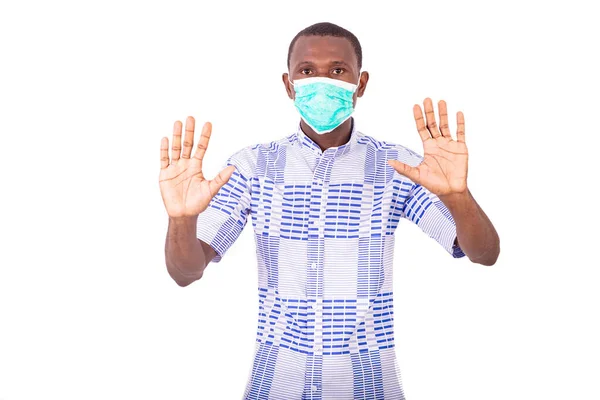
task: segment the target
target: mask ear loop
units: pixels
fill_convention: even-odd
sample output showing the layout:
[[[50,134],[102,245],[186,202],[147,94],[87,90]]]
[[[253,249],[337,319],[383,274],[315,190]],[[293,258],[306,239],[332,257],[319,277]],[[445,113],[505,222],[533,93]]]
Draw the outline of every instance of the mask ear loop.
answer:
[[[359,88],[361,82],[360,81],[362,75],[362,71],[359,71],[359,75],[358,82],[356,84],[356,88],[355,92],[358,92],[358,88]]]

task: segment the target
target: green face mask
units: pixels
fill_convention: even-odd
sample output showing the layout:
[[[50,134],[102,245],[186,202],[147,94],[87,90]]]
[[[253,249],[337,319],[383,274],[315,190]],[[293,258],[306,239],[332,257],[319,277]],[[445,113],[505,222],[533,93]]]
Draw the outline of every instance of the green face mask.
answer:
[[[354,111],[353,102],[353,97],[358,85],[335,79],[320,77],[297,79],[295,82],[291,82],[295,91],[295,106],[302,118],[316,133],[321,134],[328,133],[336,128],[350,117]]]

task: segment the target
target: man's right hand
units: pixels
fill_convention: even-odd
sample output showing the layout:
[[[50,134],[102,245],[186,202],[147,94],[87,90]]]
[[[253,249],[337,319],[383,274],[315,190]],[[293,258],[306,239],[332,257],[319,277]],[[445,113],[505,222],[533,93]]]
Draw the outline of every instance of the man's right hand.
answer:
[[[167,136],[161,139],[160,159],[161,165],[159,181],[162,198],[170,218],[196,217],[207,208],[211,200],[229,179],[236,167],[230,165],[224,169],[212,180],[206,180],[202,172],[202,161],[210,140],[212,126],[210,122],[205,123],[193,157],[190,157],[193,145],[194,137],[195,121],[193,117],[189,116],[186,121],[185,137],[183,143],[183,152],[181,152],[182,123],[178,120],[174,123],[171,153],[171,159],[169,159],[168,149],[169,145]]]

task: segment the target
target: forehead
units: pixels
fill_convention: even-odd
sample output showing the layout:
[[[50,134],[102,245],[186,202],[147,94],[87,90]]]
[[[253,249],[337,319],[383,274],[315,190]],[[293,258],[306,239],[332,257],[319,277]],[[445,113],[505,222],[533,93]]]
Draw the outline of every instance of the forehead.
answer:
[[[300,36],[294,45],[290,58],[290,69],[303,62],[311,62],[315,64],[323,64],[337,61],[341,61],[351,65],[357,65],[358,62],[355,51],[349,39],[341,37],[325,36]]]

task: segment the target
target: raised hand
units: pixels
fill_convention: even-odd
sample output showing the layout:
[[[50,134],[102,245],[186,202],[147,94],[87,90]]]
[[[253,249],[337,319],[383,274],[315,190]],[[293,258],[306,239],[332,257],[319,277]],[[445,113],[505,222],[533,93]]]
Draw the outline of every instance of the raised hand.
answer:
[[[426,97],[424,104],[426,119],[426,125],[423,116],[421,108],[418,104],[413,107],[413,112],[417,128],[423,142],[424,152],[424,159],[420,165],[413,167],[396,160],[388,160],[389,164],[399,173],[406,176],[416,183],[421,185],[436,195],[441,196],[458,193],[464,193],[467,189],[468,153],[465,141],[465,129],[464,116],[462,112],[457,112],[457,140],[453,140],[448,125],[447,109],[445,101],[441,100],[438,104],[439,109],[440,125],[438,129],[431,99]]]
[[[229,179],[236,167],[230,165],[224,169],[212,180],[206,180],[202,172],[202,163],[211,135],[212,126],[209,122],[205,123],[193,157],[190,157],[194,140],[195,119],[190,116],[186,119],[185,136],[181,153],[182,122],[176,121],[174,125],[170,160],[168,152],[169,145],[167,136],[161,139],[160,160],[161,165],[159,181],[162,198],[170,218],[189,217],[196,217],[207,208],[211,200],[219,190]]]

